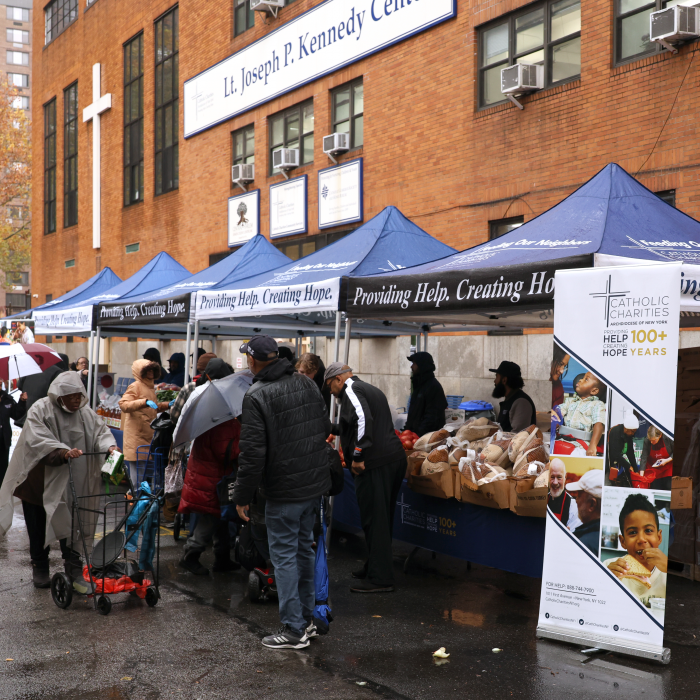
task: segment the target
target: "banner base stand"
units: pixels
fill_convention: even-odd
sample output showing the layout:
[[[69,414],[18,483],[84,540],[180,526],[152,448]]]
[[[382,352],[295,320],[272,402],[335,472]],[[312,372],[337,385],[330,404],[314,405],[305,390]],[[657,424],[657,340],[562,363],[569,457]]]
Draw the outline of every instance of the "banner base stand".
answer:
[[[656,652],[632,648],[617,644],[596,640],[595,643],[596,648],[614,652],[624,655],[639,657],[652,660],[665,665],[669,664],[671,659],[671,650],[664,647],[661,652]],[[591,643],[591,639],[585,639],[569,634],[547,630],[538,627],[536,633],[538,639],[543,638],[588,647]]]

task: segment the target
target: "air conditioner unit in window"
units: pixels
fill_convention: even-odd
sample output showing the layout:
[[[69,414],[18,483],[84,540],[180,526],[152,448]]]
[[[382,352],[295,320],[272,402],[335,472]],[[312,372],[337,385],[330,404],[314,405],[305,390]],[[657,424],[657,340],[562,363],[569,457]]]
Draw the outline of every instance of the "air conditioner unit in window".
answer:
[[[346,152],[350,150],[350,135],[347,133],[334,133],[323,138],[323,150],[336,164],[337,162],[334,156]]]
[[[519,108],[523,110],[523,106],[513,96],[525,94],[542,89],[544,86],[544,67],[541,65],[536,65],[521,63],[517,63],[514,65],[501,70],[501,92]]]
[[[288,179],[287,172],[288,171],[299,167],[300,161],[300,149],[287,149],[283,148],[273,153],[273,167],[282,171],[286,178]]]
[[[250,0],[250,6],[251,10],[273,14],[276,18],[277,16],[278,9],[285,6],[285,0]]]
[[[254,164],[241,164],[232,166],[232,181],[245,191],[247,191],[246,185],[255,180],[255,168]]]
[[[677,54],[677,50],[670,44],[695,38],[700,36],[700,7],[694,6],[676,5],[650,14],[650,36],[651,40],[659,43],[672,52]]]

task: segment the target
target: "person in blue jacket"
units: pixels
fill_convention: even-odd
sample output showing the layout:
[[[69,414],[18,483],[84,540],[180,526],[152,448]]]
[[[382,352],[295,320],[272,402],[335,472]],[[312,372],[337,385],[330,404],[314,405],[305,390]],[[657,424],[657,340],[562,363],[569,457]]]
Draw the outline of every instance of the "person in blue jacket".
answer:
[[[168,372],[162,380],[164,383],[178,385],[181,389],[184,385],[185,363],[185,357],[184,353],[173,353],[168,361]]]

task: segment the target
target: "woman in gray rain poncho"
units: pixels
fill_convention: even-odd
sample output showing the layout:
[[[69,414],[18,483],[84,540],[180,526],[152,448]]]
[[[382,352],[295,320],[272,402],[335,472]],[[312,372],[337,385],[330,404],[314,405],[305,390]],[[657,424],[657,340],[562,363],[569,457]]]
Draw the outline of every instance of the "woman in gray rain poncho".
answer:
[[[100,493],[102,486],[100,471],[108,453],[117,450],[114,438],[104,421],[87,406],[88,398],[79,375],[74,373],[61,373],[49,386],[48,397],[38,400],[29,410],[24,427],[11,459],[0,493],[0,535],[4,535],[13,524],[13,495],[36,508],[25,509],[25,519],[29,536],[34,586],[47,588],[50,584],[49,567],[49,544],[57,539],[60,543],[66,574],[72,579],[75,590],[81,593],[88,592],[90,584],[83,579],[78,533],[71,533],[71,496],[67,463],[70,458],[77,497]],[[95,522],[84,522],[83,529],[87,538],[94,536]],[[93,456],[82,456],[84,453],[101,453]]]

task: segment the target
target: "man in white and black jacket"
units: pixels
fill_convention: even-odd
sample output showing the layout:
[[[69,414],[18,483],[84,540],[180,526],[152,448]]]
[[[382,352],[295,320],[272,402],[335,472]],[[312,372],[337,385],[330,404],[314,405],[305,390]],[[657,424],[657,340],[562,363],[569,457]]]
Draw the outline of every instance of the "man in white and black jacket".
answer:
[[[323,379],[340,402],[339,422],[333,425],[333,434],[339,435],[346,463],[355,477],[355,488],[369,555],[365,566],[351,575],[362,580],[351,587],[351,591],[361,593],[390,592],[394,590],[394,580],[392,550],[393,524],[397,498],[405,475],[407,463],[404,449],[394,430],[391,412],[385,395],[377,388],[354,376],[352,368],[339,362],[329,365]]]

